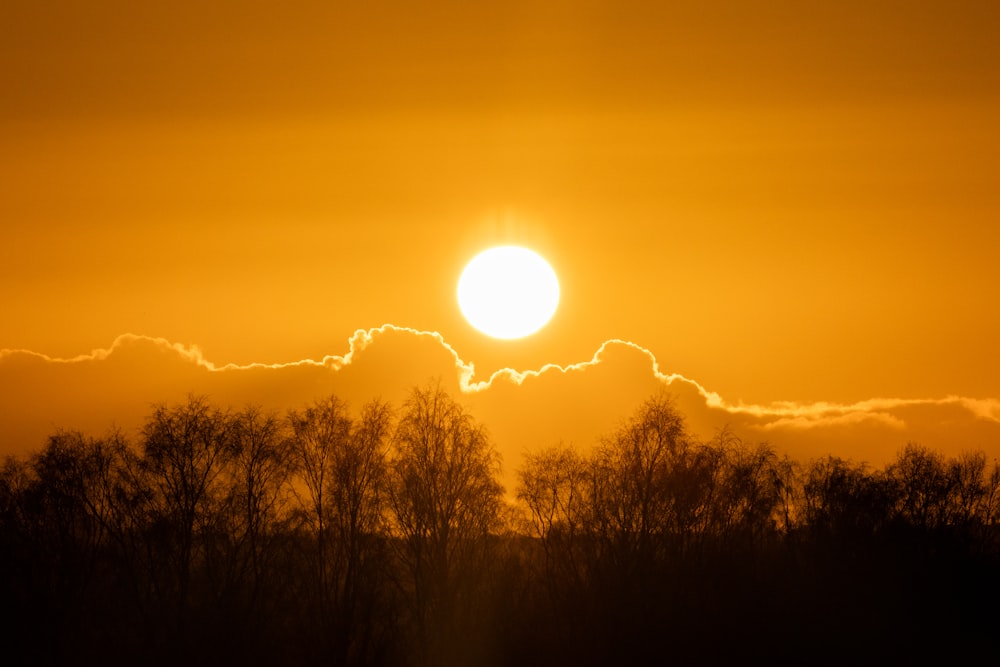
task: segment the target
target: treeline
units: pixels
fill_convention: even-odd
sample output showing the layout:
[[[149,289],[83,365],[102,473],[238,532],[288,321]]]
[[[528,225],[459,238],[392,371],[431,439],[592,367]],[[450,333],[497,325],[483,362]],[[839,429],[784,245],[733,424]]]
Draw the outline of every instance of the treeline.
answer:
[[[653,397],[587,453],[562,445],[528,451],[510,497],[500,484],[500,458],[484,428],[436,384],[414,389],[400,408],[374,401],[353,412],[335,396],[280,416],[253,407],[226,411],[201,398],[155,407],[134,441],[118,431],[97,439],[73,432],[57,432],[33,457],[6,460],[0,470],[0,598],[5,664],[89,664],[573,665],[730,663],[734,660],[832,664],[998,656],[997,623],[1000,618],[1000,467],[978,452],[950,458],[910,444],[883,470],[830,456],[800,465],[763,444],[748,445],[726,429],[706,443],[694,439],[668,396]]]

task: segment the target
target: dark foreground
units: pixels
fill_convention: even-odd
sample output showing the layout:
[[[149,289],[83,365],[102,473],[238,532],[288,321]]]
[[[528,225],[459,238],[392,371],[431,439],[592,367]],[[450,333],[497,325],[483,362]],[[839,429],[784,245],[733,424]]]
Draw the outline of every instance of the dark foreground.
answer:
[[[2,664],[425,665],[864,664],[1000,659],[1000,468],[974,453],[953,459],[910,445],[883,471],[831,457],[800,464],[723,432],[710,442],[694,442],[668,398],[654,398],[586,455],[561,446],[528,455],[513,505],[498,484],[498,459],[484,431],[438,388],[417,389],[398,415],[381,404],[366,405],[355,418],[334,397],[281,417],[250,409],[233,414],[193,398],[185,405],[157,408],[135,443],[117,433],[98,439],[59,433],[33,458],[6,461],[0,471],[0,658]]]

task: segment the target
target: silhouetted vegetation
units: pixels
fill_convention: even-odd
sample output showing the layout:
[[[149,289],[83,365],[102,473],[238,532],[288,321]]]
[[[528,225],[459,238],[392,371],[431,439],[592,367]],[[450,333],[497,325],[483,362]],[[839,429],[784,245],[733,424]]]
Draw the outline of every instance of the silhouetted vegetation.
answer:
[[[134,441],[119,431],[97,438],[73,432],[56,432],[38,453],[26,459],[7,458],[0,469],[0,590],[5,664],[593,665],[757,662],[850,664],[1000,657],[1000,466],[976,451],[952,459],[910,443],[882,470],[831,456],[802,464],[724,429],[706,443],[692,437],[668,396],[655,396],[587,451],[564,445],[530,448],[509,497],[500,484],[500,458],[484,428],[436,384],[414,389],[398,409],[376,401],[353,411],[335,396],[280,416],[254,407],[227,411],[197,396],[180,405],[156,405]]]

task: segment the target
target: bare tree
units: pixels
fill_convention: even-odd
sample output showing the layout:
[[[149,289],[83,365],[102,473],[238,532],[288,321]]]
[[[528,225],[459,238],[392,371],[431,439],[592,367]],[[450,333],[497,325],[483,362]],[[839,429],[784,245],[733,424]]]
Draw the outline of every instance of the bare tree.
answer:
[[[815,538],[822,542],[833,540],[841,544],[851,544],[855,541],[869,539],[883,529],[891,518],[894,495],[884,476],[869,469],[864,463],[857,463],[834,456],[828,456],[811,462],[805,472],[803,484],[803,514],[806,525]]]
[[[334,462],[337,452],[347,449],[352,424],[347,412],[347,405],[334,395],[317,401],[302,412],[290,411],[287,418],[291,428],[290,450],[295,461],[297,477],[305,485],[305,496],[300,495],[300,502],[306,509],[316,540],[315,569],[317,580],[316,594],[321,627],[326,627],[330,613],[330,568],[328,554],[330,502],[328,493],[334,473]]]
[[[671,527],[677,525],[680,496],[691,490],[691,481],[683,464],[690,449],[690,442],[683,419],[669,395],[661,394],[646,401],[630,420],[609,437],[605,438],[595,453],[593,480],[593,492],[595,528],[608,548],[608,554],[619,571],[634,574],[641,579],[655,559],[661,557],[665,543],[663,539]]]
[[[382,535],[385,523],[386,457],[391,430],[392,412],[387,404],[376,400],[363,406],[359,420],[351,419],[346,403],[332,395],[299,412],[288,413],[292,432],[290,445],[296,464],[297,475],[305,489],[301,502],[307,508],[316,539],[316,582],[315,592],[318,616],[316,630],[327,649],[339,662],[364,661],[365,652],[371,648],[372,610],[380,583],[377,571],[382,564]]]
[[[372,401],[363,406],[360,416],[352,425],[349,438],[334,454],[332,471],[330,524],[334,538],[333,559],[335,629],[333,638],[335,656],[342,665],[369,662],[376,638],[379,596],[385,558],[383,537],[386,519],[387,450],[391,434],[392,412],[388,405],[380,401]]]
[[[518,499],[527,510],[527,526],[541,548],[541,560],[536,558],[534,549],[528,552],[534,576],[529,591],[538,591],[533,597],[540,603],[547,602],[552,619],[546,626],[547,633],[559,637],[562,646],[578,645],[578,635],[584,633],[590,611],[582,592],[591,589],[594,560],[593,537],[591,530],[594,509],[592,495],[592,462],[572,447],[560,444],[525,456],[524,464],[519,471]]]
[[[228,587],[248,587],[243,605],[252,607],[259,596],[260,587],[265,583],[272,565],[268,560],[274,556],[272,543],[287,513],[287,481],[293,468],[284,423],[275,413],[266,413],[256,406],[249,406],[232,416],[231,433],[232,451],[226,471],[226,500],[227,520],[224,526],[226,537],[225,571]]]
[[[887,479],[892,486],[896,500],[896,512],[901,519],[913,527],[924,530],[944,526],[949,519],[949,500],[959,481],[950,474],[943,455],[910,442],[886,470]]]
[[[535,453],[526,454],[524,464],[519,473],[520,483],[516,495],[528,507],[533,532],[544,541],[558,533],[571,537],[582,530],[587,518],[590,477],[589,463],[575,448],[561,444]]]
[[[986,472],[986,455],[981,451],[977,452],[963,452],[958,458],[950,460],[948,466],[948,474],[953,481],[953,494],[949,516],[949,523],[963,527],[986,523],[987,505],[989,494],[988,478]]]
[[[183,632],[190,601],[192,571],[201,555],[200,537],[215,530],[220,506],[224,494],[221,476],[232,453],[232,421],[227,414],[209,404],[205,398],[191,396],[186,403],[171,407],[158,405],[142,428],[143,466],[153,491],[153,523],[165,532],[163,546],[167,554],[172,580],[165,582],[167,589],[160,592],[172,598],[177,611],[178,628]]]
[[[503,489],[497,480],[500,470],[500,457],[482,427],[436,383],[423,388],[415,388],[406,402],[395,433],[395,451],[391,462],[389,494],[395,530],[401,545],[401,559],[408,573],[409,592],[412,596],[414,616],[424,660],[433,663],[452,662],[463,641],[456,628],[461,603],[468,604],[477,591],[490,546],[489,536],[499,529]],[[472,621],[474,614],[462,614],[462,621]]]
[[[787,526],[790,521],[790,509],[788,505],[793,491],[787,487],[793,483],[789,461],[780,459],[772,447],[766,444],[749,445],[727,429],[723,429],[710,444],[721,456],[718,472],[718,484],[711,501],[715,517],[714,531],[728,541],[741,541],[744,547],[754,545],[767,536],[774,536],[779,525]]]

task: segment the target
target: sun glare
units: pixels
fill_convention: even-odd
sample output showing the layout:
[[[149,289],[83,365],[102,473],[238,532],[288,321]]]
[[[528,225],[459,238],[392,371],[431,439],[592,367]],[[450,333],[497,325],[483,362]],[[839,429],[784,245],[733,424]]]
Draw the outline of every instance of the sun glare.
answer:
[[[486,250],[474,257],[465,268],[458,283],[458,302],[463,315],[473,327],[494,338],[505,339],[519,338],[535,333],[549,321],[557,309],[560,295],[559,283],[554,271],[544,258],[529,249],[516,246],[501,246]]]

